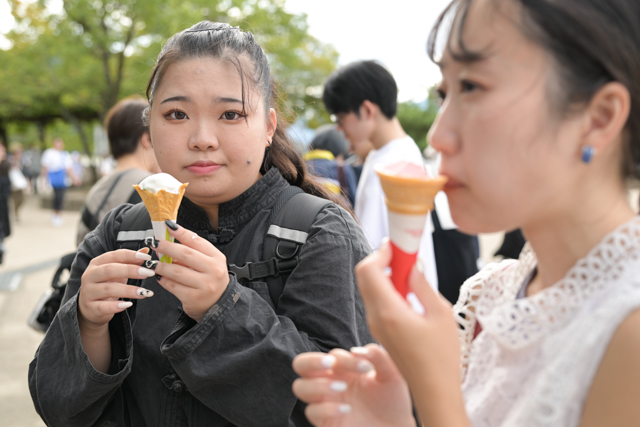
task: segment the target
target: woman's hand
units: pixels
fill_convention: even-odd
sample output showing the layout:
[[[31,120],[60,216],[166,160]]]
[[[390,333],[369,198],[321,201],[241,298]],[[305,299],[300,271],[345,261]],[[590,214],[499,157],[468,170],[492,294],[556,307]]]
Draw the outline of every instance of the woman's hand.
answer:
[[[445,425],[449,426],[470,425],[465,413],[460,384],[460,346],[456,324],[449,304],[430,287],[419,268],[414,267],[409,279],[410,288],[417,296],[425,308],[425,314],[421,315],[414,312],[405,300],[395,290],[385,270],[389,265],[391,257],[391,249],[389,243],[384,243],[379,250],[366,258],[358,264],[355,271],[358,284],[366,308],[368,324],[373,335],[386,349],[409,385],[422,422],[426,425]]]
[[[105,328],[115,314],[123,311],[133,304],[130,302],[120,301],[121,298],[134,299],[141,299],[153,296],[153,292],[147,289],[133,286],[127,284],[128,279],[142,279],[153,276],[155,273],[151,270],[140,266],[142,262],[151,259],[148,247],[136,252],[124,249],[108,252],[92,259],[82,276],[78,302],[79,318],[81,326],[91,329]]]
[[[411,400],[406,383],[384,349],[374,344],[370,344],[363,348],[354,348],[351,353],[341,349],[335,349],[328,353],[305,353],[297,356],[293,362],[293,368],[301,377],[293,382],[293,390],[297,397],[308,403],[305,413],[309,421],[317,427],[373,427],[380,426],[399,427],[416,425],[411,410]]]
[[[122,249],[102,254],[91,261],[82,276],[78,302],[78,322],[83,348],[94,368],[100,372],[107,373],[111,359],[111,346],[108,325],[115,313],[122,312],[133,304],[129,301],[121,301],[120,298],[139,299],[153,296],[153,292],[147,289],[132,286],[127,284],[127,279],[143,279],[155,275],[152,270],[139,266],[142,262],[151,259],[148,247],[136,252],[130,250]]]
[[[204,315],[220,298],[229,285],[229,277],[225,256],[209,242],[196,234],[168,220],[169,233],[181,243],[179,244],[167,241],[160,241],[157,251],[173,258],[173,264],[158,262],[154,268],[159,277],[158,282],[181,301],[185,313],[194,320],[200,321]]]

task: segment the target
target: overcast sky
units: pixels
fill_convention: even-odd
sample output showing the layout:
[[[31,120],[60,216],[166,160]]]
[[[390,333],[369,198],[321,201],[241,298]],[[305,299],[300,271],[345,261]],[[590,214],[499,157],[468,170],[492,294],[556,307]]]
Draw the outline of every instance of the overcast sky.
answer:
[[[310,33],[321,41],[333,45],[340,54],[339,64],[343,65],[356,60],[369,59],[379,60],[392,72],[399,86],[399,101],[409,100],[422,101],[427,97],[427,89],[441,78],[436,66],[432,64],[426,53],[426,41],[430,30],[436,18],[449,2],[448,0],[286,0],[286,9],[293,13],[306,13]],[[0,33],[7,32],[13,22],[7,0],[0,0]]]

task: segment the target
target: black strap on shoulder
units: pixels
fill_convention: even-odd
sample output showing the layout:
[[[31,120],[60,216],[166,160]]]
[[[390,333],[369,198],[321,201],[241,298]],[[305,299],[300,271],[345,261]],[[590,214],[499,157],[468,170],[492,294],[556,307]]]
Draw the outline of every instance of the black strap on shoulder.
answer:
[[[284,287],[285,283],[289,275],[297,266],[302,245],[306,242],[310,228],[319,212],[327,205],[333,202],[303,192],[299,187],[291,186],[281,192],[270,214],[268,227],[263,246],[263,262],[249,262],[242,266],[230,265],[228,270],[235,273],[238,279],[250,281],[263,278],[267,283],[271,299],[276,308]]]
[[[95,229],[99,225],[98,216],[100,212],[101,212],[109,197],[120,180],[128,171],[123,171],[118,174],[107,192],[97,210],[92,214],[87,207],[86,202],[83,206],[81,216],[82,221],[87,228],[91,231]]]
[[[154,236],[150,218],[145,205],[141,203],[135,205],[123,215],[121,226],[117,236],[117,247],[124,249],[137,250],[143,247],[145,238]]]

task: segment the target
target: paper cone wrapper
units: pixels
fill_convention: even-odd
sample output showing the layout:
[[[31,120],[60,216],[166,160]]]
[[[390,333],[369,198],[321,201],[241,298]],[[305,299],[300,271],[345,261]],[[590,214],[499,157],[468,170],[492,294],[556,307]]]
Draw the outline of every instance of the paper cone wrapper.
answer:
[[[159,240],[164,240],[173,242],[174,238],[170,235],[167,227],[164,221],[168,219],[176,222],[178,210],[186,188],[189,183],[185,183],[180,186],[178,194],[168,192],[162,189],[155,193],[142,189],[139,185],[133,185],[140,195],[150,215],[155,238]],[[172,263],[172,258],[161,253],[157,253],[158,257],[161,262]]]
[[[425,224],[428,213],[414,215],[397,213],[390,211],[388,212],[389,226],[389,236],[392,249],[392,257],[390,265],[391,271],[391,279],[396,289],[405,299],[409,291],[408,284],[408,278],[412,268],[416,261]]]
[[[386,197],[385,201],[388,209],[389,227],[389,236],[392,249],[392,259],[390,265],[392,282],[399,293],[406,298],[409,292],[408,277],[416,260],[428,212],[434,208],[434,197],[443,187],[448,178],[440,176],[435,178],[423,176],[416,177],[386,174],[382,168],[376,168],[384,192]]]

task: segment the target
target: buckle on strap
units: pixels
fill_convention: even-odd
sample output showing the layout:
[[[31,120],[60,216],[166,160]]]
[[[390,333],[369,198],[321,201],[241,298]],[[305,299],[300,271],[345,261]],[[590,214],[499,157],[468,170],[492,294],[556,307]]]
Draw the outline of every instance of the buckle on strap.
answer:
[[[278,271],[277,261],[273,257],[271,260],[260,262],[248,262],[241,266],[233,265],[235,264],[228,265],[228,271],[234,273],[238,280],[245,279],[249,281],[260,278],[277,275]]]

